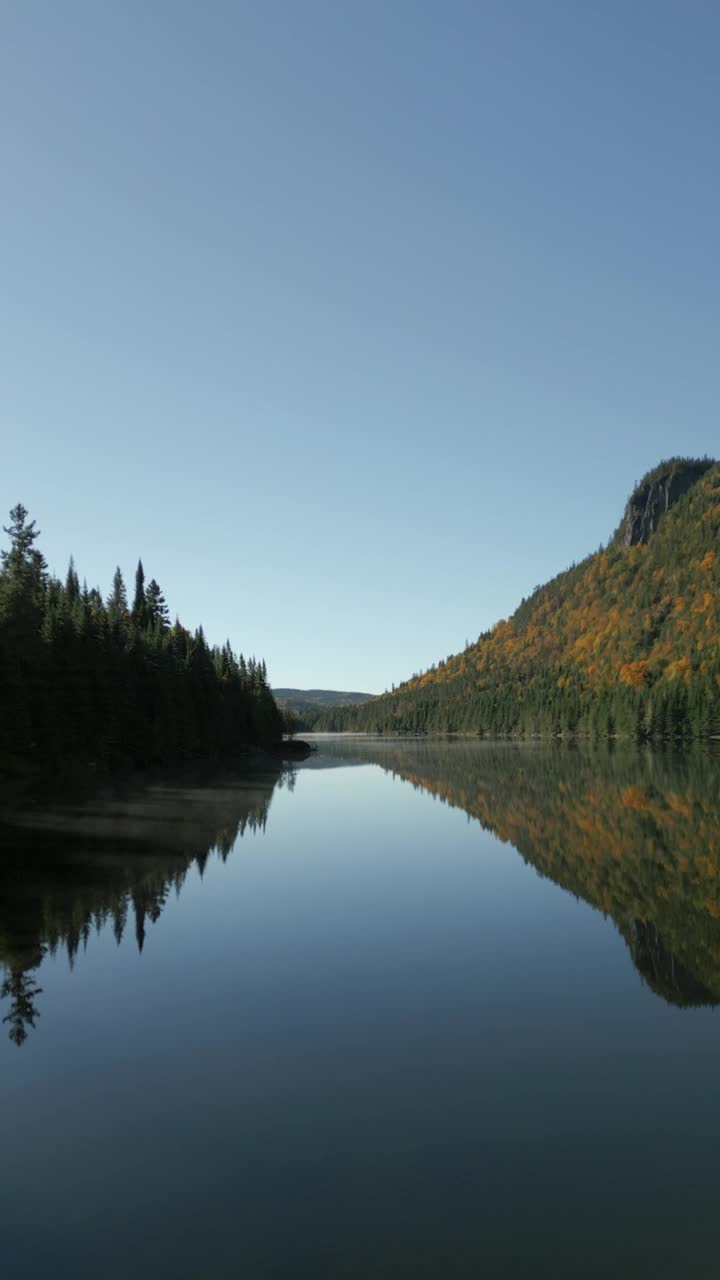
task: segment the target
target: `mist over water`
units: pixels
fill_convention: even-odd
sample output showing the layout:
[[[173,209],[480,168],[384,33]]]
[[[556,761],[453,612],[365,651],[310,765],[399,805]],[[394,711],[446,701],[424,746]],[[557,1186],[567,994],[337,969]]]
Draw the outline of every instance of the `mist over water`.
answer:
[[[708,1275],[713,1264],[720,980],[720,803],[717,754],[328,737],[310,760],[289,771],[160,784],[144,791],[25,812],[0,828],[0,1042],[3,1236],[0,1248],[4,1275],[399,1277],[556,1274]]]

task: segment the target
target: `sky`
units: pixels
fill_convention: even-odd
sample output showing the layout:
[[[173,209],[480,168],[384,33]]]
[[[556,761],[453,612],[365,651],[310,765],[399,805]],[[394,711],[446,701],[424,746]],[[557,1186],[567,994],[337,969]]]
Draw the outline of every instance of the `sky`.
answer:
[[[608,541],[634,483],[664,456],[718,454],[720,227],[720,7],[711,0],[472,0],[202,0],[0,0],[0,511],[22,501],[42,531],[40,544],[53,571],[62,576],[73,553],[80,576],[107,593],[117,563],[131,588],[138,556],[184,624],[266,661],[274,685],[381,691],[472,641],[543,581]]]

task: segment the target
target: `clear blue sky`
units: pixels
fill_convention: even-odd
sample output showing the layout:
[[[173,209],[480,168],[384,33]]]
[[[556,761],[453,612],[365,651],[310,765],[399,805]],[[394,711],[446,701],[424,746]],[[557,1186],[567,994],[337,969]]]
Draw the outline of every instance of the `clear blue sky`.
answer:
[[[544,580],[608,539],[634,480],[665,455],[719,452],[720,7],[712,0],[577,0],[287,1],[4,0],[0,7],[0,509],[21,500],[38,520],[49,565],[62,575],[72,551],[81,575],[107,592],[117,562],[131,584],[138,555],[186,624],[266,659],[273,684],[380,690],[465,645]]]

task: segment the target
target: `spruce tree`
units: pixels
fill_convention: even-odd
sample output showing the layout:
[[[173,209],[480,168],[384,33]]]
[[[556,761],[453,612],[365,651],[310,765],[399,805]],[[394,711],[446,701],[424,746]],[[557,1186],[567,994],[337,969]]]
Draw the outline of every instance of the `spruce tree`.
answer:
[[[144,584],[145,578],[142,560],[139,560],[136,572],[135,583],[135,594],[132,612],[132,618],[139,626],[144,623],[146,615],[146,598]]]
[[[11,545],[9,550],[3,550],[0,554],[3,572],[13,579],[21,578],[30,574],[37,566],[38,562],[36,558],[38,554],[34,550],[34,543],[41,532],[35,528],[35,520],[27,522],[28,510],[19,502],[10,512],[11,524],[3,527],[4,531],[10,538]],[[45,562],[40,556],[43,567]]]
[[[73,602],[80,596],[80,587],[78,575],[75,568],[74,558],[71,555],[68,567],[65,584],[65,590],[69,601]]]
[[[34,521],[27,521],[28,512],[22,504],[17,504],[10,513],[11,524],[3,529],[10,537],[10,549],[0,552],[0,618],[5,624],[5,642],[9,649],[5,654],[0,647],[0,664],[15,668],[12,678],[17,681],[18,699],[23,696],[20,692],[21,679],[19,669],[33,659],[34,647],[39,636],[47,587],[47,567],[44,558],[33,545],[39,534]]]
[[[119,565],[116,569],[113,579],[112,591],[108,599],[108,607],[121,615],[126,614],[128,607],[127,594],[122,574]]]
[[[153,578],[150,582],[145,593],[147,623],[159,623],[162,629],[167,629],[170,624],[169,611],[164,597],[157,581]]]

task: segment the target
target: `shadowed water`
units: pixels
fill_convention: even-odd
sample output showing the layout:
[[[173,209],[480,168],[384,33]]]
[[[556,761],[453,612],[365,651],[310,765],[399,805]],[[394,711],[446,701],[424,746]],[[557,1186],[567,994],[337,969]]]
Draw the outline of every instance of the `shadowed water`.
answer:
[[[297,770],[163,785],[80,803],[28,809],[0,828],[1,1080],[3,1274],[203,1277],[564,1275],[705,1276],[713,1268],[720,976],[720,802],[717,755],[330,737]]]

